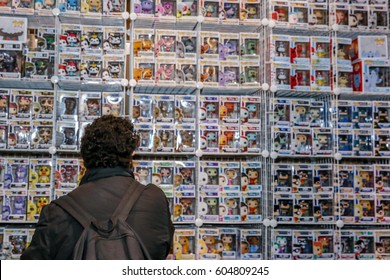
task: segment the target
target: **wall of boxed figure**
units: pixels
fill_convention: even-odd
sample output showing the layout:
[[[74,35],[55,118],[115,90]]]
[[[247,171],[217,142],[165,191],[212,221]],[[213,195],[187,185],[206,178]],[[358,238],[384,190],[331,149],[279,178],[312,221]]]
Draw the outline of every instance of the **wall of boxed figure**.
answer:
[[[390,103],[389,2],[385,0],[338,0],[274,1],[240,0],[144,0],[124,1],[44,0],[18,1],[4,0],[0,7],[0,198],[2,210],[0,227],[1,259],[18,259],[31,240],[42,207],[75,189],[85,171],[78,153],[84,127],[100,116],[109,114],[131,118],[141,140],[133,165],[136,179],[144,184],[152,182],[161,188],[167,196],[176,230],[170,259],[390,259]]]

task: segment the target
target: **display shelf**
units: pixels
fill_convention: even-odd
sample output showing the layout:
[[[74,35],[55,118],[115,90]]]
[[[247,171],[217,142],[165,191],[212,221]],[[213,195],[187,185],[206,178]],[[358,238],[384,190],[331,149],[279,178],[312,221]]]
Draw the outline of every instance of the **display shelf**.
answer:
[[[76,91],[80,91],[101,92],[103,91],[107,92],[116,92],[123,91],[123,88],[119,81],[111,84],[88,83],[72,81],[59,81],[58,84],[59,89],[63,90]]]
[[[104,16],[100,17],[76,16],[61,14],[58,17],[60,23],[67,24],[74,24],[104,26],[123,26],[126,22],[125,18],[119,17],[106,17]]]
[[[260,84],[259,87],[255,88],[222,88],[206,87],[202,89],[201,94],[202,95],[253,95],[260,92],[261,91]]]
[[[176,94],[174,95],[183,94],[187,94],[187,95],[195,93],[197,89],[196,87],[178,86],[172,87],[174,86],[154,86],[136,85],[134,89],[134,93],[151,94]]]
[[[275,97],[278,98],[283,98],[281,97],[290,98],[321,98],[332,97],[334,94],[334,92],[325,91],[321,92],[317,91],[310,91],[290,90],[277,90],[275,93]]]
[[[48,90],[52,90],[55,88],[50,80],[34,80],[14,79],[0,79],[0,88],[21,89],[32,89],[30,90],[37,89]]]

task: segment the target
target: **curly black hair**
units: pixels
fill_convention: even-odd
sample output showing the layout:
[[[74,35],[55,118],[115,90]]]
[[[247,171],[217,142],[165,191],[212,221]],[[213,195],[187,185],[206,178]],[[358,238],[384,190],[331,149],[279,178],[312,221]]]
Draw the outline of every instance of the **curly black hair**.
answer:
[[[132,157],[134,150],[139,146],[139,136],[134,130],[133,124],[129,120],[119,117],[115,117],[111,115],[107,115],[97,119],[92,123],[86,126],[84,134],[81,140],[80,151],[82,157],[84,161],[84,166],[88,169],[100,167],[107,168],[112,168],[117,166],[121,166],[127,168],[131,167]]]

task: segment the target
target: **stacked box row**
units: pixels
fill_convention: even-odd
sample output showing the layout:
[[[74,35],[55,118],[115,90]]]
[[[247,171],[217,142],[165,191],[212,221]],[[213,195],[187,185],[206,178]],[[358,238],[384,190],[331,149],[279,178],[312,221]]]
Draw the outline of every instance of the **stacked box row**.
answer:
[[[309,260],[318,259],[357,260],[390,259],[390,232],[387,230],[369,230],[365,229],[343,230],[328,230],[324,229],[312,230],[303,229],[299,230],[285,229],[274,229],[272,232],[272,243],[271,258],[275,260]]]

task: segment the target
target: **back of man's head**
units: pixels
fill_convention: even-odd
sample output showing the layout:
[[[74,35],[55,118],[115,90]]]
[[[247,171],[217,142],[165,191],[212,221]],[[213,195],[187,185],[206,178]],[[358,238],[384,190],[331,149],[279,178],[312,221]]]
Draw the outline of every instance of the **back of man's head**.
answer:
[[[93,123],[86,126],[81,142],[80,149],[81,155],[84,161],[84,166],[88,169],[100,167],[106,168],[110,168],[118,166],[126,167],[126,168],[130,167],[133,152],[138,147],[139,141],[138,135],[134,131],[133,124],[128,120],[123,118],[107,115],[95,120]]]

